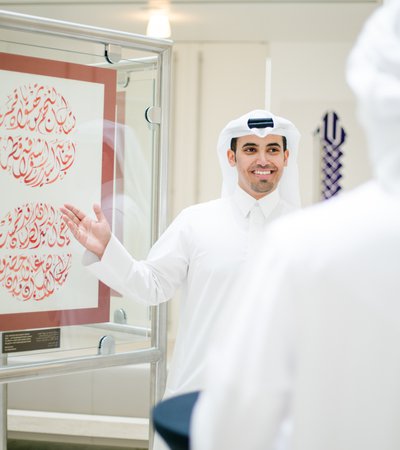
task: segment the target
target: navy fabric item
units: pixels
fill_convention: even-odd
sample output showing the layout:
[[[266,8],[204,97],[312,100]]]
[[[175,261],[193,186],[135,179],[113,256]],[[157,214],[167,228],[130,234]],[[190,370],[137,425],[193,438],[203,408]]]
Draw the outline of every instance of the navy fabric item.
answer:
[[[273,128],[274,126],[274,122],[272,118],[250,118],[248,121],[248,125],[249,129],[254,128],[264,128],[269,127]]]
[[[155,429],[161,436],[172,450],[189,450],[190,446],[189,432],[191,416],[193,408],[199,396],[199,392],[198,391],[168,398],[158,403],[154,408],[152,412],[152,418]]]

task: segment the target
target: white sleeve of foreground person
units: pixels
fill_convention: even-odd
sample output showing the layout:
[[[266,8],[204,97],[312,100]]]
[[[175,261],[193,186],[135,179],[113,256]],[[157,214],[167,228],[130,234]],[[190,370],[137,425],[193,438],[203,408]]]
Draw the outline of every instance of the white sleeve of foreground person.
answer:
[[[267,258],[272,264],[263,263],[263,267],[270,267],[268,274],[268,288],[262,289],[265,278],[261,273],[254,274],[246,281],[247,289],[238,289],[241,295],[247,298],[242,307],[232,313],[232,319],[226,317],[225,327],[218,327],[219,331],[214,341],[213,348],[209,355],[205,388],[193,412],[191,431],[191,450],[274,450],[285,448],[282,427],[286,422],[292,375],[292,357],[291,346],[293,337],[291,295],[282,291],[281,284],[281,268],[273,265],[274,252],[271,248]],[[285,283],[289,292],[292,283]],[[276,294],[279,294],[279,302],[275,302]],[[260,299],[263,290],[267,295]]]

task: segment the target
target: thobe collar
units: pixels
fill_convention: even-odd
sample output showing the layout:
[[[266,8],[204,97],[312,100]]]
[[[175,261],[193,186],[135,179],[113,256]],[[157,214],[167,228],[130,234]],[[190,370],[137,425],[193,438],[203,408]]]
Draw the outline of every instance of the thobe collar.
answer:
[[[234,202],[238,207],[243,216],[243,217],[247,217],[254,206],[258,203],[263,213],[265,219],[267,219],[279,202],[280,198],[278,189],[276,189],[271,193],[257,200],[246,192],[241,188],[237,185],[232,197]]]

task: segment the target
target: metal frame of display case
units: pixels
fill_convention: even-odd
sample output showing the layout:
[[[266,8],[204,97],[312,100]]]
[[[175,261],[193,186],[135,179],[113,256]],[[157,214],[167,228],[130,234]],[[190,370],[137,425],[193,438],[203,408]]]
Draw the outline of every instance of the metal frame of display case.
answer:
[[[157,239],[166,226],[167,216],[167,160],[168,152],[171,62],[172,41],[152,38],[140,35],[33,16],[0,10],[0,28],[15,31],[38,33],[44,35],[74,39],[104,45],[106,59],[112,64],[112,52],[121,48],[153,52],[157,56],[142,59],[156,62],[157,77],[154,106],[157,112],[155,121],[154,134],[153,181],[152,242]],[[146,363],[151,363],[150,398],[153,405],[162,397],[165,388],[166,372],[167,324],[167,305],[164,303],[158,306],[151,307],[151,344],[150,348],[115,354],[104,354],[67,358],[13,366],[7,366],[6,354],[1,356],[0,367],[0,450],[7,449],[7,383],[62,375],[110,367]],[[143,335],[143,329],[128,326],[129,332]],[[150,444],[152,441],[152,428],[150,423]],[[111,329],[115,328],[115,324],[109,324]],[[106,328],[107,324],[100,325]]]

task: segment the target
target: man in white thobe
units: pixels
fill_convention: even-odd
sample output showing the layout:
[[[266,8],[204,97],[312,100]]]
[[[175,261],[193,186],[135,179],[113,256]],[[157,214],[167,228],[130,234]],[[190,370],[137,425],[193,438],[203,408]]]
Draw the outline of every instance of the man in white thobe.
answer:
[[[256,110],[228,123],[221,133],[218,144],[218,154],[223,173],[222,198],[189,207],[182,211],[153,246],[146,260],[140,261],[133,258],[110,231],[108,224],[98,205],[94,207],[98,221],[93,220],[70,204],[61,209],[66,221],[75,236],[89,251],[85,253],[84,262],[92,273],[115,290],[126,296],[138,299],[150,305],[155,305],[170,299],[179,287],[183,288],[179,325],[173,357],[169,370],[165,396],[174,395],[200,389],[203,385],[203,369],[205,356],[214,323],[230,298],[232,289],[252,248],[256,246],[258,233],[272,220],[299,207],[299,195],[296,160],[299,137],[299,132],[290,121],[263,110]]]
[[[349,58],[346,78],[358,98],[359,118],[366,132],[374,179],[349,193],[276,221],[268,229],[258,257],[247,265],[252,273],[240,291],[242,302],[225,322],[230,324],[219,335],[209,355],[204,389],[194,410],[191,425],[192,450],[268,450],[273,448],[279,426],[285,418],[292,418],[293,428],[287,449],[294,450],[400,450],[400,223],[400,2],[395,1],[381,7],[367,22]]]

